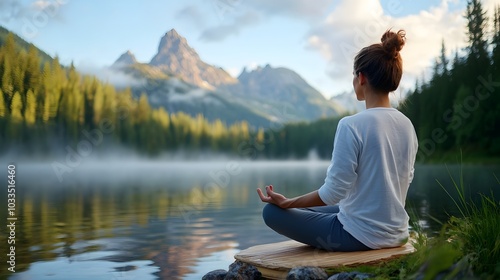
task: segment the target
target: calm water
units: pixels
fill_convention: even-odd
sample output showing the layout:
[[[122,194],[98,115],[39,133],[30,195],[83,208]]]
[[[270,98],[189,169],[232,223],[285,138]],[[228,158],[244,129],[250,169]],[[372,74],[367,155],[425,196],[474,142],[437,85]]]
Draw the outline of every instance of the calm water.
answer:
[[[235,161],[170,163],[149,161],[129,163],[124,161],[84,163],[63,174],[60,182],[50,164],[17,163],[16,192],[16,273],[8,274],[3,256],[0,278],[22,279],[199,279],[208,271],[220,268],[227,269],[237,251],[253,245],[285,240],[265,226],[260,215],[263,206],[255,192],[255,187],[273,184],[277,190],[290,196],[297,195],[313,190],[322,184],[328,162],[259,162]],[[456,213],[453,203],[435,180],[449,187],[451,182],[450,175],[458,181],[460,172],[458,166],[425,165],[417,167],[416,175],[409,194],[407,206],[419,214],[420,222],[430,233],[439,229],[440,225],[432,220],[429,214],[445,222],[448,213]],[[463,171],[467,195],[476,197],[478,193],[487,193],[493,188],[497,198],[500,197],[500,186],[494,175],[500,176],[500,166],[464,166]],[[2,227],[0,238],[1,255],[6,256],[7,238],[6,228]],[[6,203],[2,202],[0,220],[7,221]],[[4,190],[0,196],[1,201],[8,201]]]

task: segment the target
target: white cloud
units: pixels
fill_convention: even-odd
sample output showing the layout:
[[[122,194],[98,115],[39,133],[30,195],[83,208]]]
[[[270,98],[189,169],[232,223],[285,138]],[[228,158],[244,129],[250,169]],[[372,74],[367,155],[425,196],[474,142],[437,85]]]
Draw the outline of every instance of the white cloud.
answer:
[[[260,15],[252,11],[247,12],[234,18],[233,22],[226,24],[222,24],[214,27],[206,28],[200,36],[200,39],[204,41],[221,41],[230,36],[239,34],[241,29],[247,26],[258,23],[261,19]]]
[[[17,18],[24,15],[26,9],[19,1],[15,0],[1,0],[0,3],[0,22],[4,23]]]
[[[183,20],[193,23],[196,27],[201,27],[205,26],[206,22],[206,20],[204,14],[200,11],[198,7],[192,5],[184,8],[177,12],[175,16],[176,19]]]
[[[37,0],[32,3],[32,7],[37,10],[42,10],[49,6],[51,3],[51,1],[41,0]]]
[[[108,67],[98,66],[90,61],[80,61],[76,66],[78,71],[87,75],[96,76],[100,80],[106,83],[108,83],[121,88],[125,87],[140,86],[144,85],[145,80],[141,79],[137,79],[131,75],[125,73],[121,71]]]
[[[330,50],[330,45],[322,38],[318,36],[314,35],[308,38],[307,43],[308,44],[307,48],[311,49],[315,49],[319,51],[324,58],[328,60],[331,60],[332,56],[332,54]]]
[[[308,21],[315,21],[320,20],[327,11],[334,1],[332,0],[315,0],[313,5],[310,0],[253,0],[249,1],[241,0],[211,0],[211,4],[220,20],[217,25],[205,27],[202,31],[200,38],[205,41],[221,41],[232,35],[237,35],[244,29],[250,26],[258,24],[266,20],[279,16],[291,17],[295,19],[302,19]],[[190,7],[186,7],[177,14],[189,15],[193,19],[193,9]]]
[[[394,30],[405,29],[407,33],[407,41],[402,53],[404,64],[404,72],[405,78],[402,83],[408,83],[403,87],[410,88],[416,77],[421,77],[423,72],[430,69],[433,60],[439,56],[442,40],[444,40],[449,55],[457,49],[462,49],[466,45],[465,34],[465,20],[463,16],[463,11],[450,11],[447,0],[443,0],[438,7],[432,7],[418,14],[398,17],[383,10],[379,0],[367,0],[361,5],[356,5],[356,1],[343,0],[326,18],[320,25],[312,29],[308,35],[308,48],[317,50],[323,57],[329,61],[326,71],[333,81],[344,84],[352,78],[352,65],[354,56],[360,49],[373,43],[378,43],[384,31],[390,28]]]
[[[294,17],[298,17],[308,19],[317,19],[327,11],[334,1],[332,0],[315,0],[313,5],[311,0],[275,0],[271,1],[267,0],[251,0],[244,3],[249,7],[251,7],[260,12],[270,15],[278,15],[280,14]]]

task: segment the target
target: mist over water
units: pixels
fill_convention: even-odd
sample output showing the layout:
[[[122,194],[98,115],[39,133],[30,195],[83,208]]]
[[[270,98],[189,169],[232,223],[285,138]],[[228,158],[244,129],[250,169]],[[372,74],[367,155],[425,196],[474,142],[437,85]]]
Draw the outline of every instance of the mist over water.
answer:
[[[175,182],[175,185],[182,184],[178,187],[191,187],[193,182],[210,179],[217,180],[224,180],[224,184],[229,184],[228,180],[235,180],[239,178],[246,178],[255,171],[265,172],[270,169],[279,171],[300,166],[308,170],[315,170],[318,166],[325,167],[324,175],[329,162],[315,158],[307,161],[292,160],[284,161],[257,161],[221,155],[214,156],[208,154],[195,159],[184,158],[180,155],[165,157],[150,158],[137,156],[114,156],[86,158],[79,160],[65,160],[64,156],[51,159],[27,161],[28,160],[10,161],[17,165],[19,180],[34,181],[38,183],[54,186],[63,186],[68,183],[77,182],[90,182],[107,183],[113,185],[124,183],[139,182],[156,184],[162,182]]]
[[[76,272],[83,279],[199,279],[207,272],[218,268],[226,269],[234,260],[233,255],[240,250],[259,244],[286,240],[265,226],[261,217],[262,203],[255,192],[256,188],[271,184],[280,192],[288,196],[296,196],[316,189],[323,184],[329,161],[314,160],[302,161],[252,161],[247,159],[205,155],[189,160],[167,155],[152,159],[128,154],[105,156],[97,154],[67,163],[65,157],[40,160],[16,160],[16,196],[19,212],[18,238],[23,241],[16,247],[20,270],[10,279],[73,279]],[[430,234],[439,230],[441,226],[428,216],[433,216],[445,223],[449,215],[457,212],[453,203],[436,181],[440,182],[454,195],[450,176],[458,181],[461,166],[417,165],[415,177],[408,194],[407,208],[417,213],[419,221]],[[498,196],[500,187],[493,174],[500,174],[500,166],[466,165],[462,167],[467,197],[475,197],[491,190]],[[54,167],[54,161],[67,166],[60,181]],[[0,219],[6,219],[6,209],[0,209]],[[0,244],[5,244],[4,235],[0,235]],[[0,198],[3,202],[7,197],[2,193]],[[9,163],[9,158],[1,161]]]

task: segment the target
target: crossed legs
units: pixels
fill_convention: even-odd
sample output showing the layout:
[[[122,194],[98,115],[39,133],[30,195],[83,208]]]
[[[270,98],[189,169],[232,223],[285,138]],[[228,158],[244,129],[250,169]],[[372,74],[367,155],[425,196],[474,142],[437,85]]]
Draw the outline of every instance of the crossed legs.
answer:
[[[339,211],[339,206],[326,206],[306,208],[283,209],[273,204],[267,204],[263,210],[263,218],[266,224],[272,229],[278,233],[300,242],[322,249],[330,251],[358,251],[369,250],[371,249],[359,241],[342,228],[344,227],[337,218],[337,214]]]

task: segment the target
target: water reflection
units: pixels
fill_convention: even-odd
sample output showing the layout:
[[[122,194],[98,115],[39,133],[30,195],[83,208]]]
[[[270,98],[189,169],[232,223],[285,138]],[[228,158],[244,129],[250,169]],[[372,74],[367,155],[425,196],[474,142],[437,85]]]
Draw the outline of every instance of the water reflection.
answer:
[[[450,196],[457,200],[459,199],[455,184],[459,187],[463,184],[464,188],[464,197],[472,201],[479,202],[481,193],[489,196],[492,192],[497,200],[500,198],[500,185],[495,176],[500,176],[500,166],[464,165],[465,166],[453,165],[418,165],[416,168],[416,175],[409,191],[407,202],[407,207],[416,212],[424,225],[431,231],[437,231],[441,229],[441,224],[435,220],[442,222],[446,222],[451,214],[459,217],[459,211]]]
[[[255,194],[255,187],[273,184],[282,192],[292,196],[311,191],[322,184],[328,162],[286,162],[264,163],[236,162],[238,169],[228,168],[228,162],[201,164],[197,162],[179,163],[145,162],[139,165],[103,162],[79,167],[60,182],[49,165],[37,164],[18,164],[17,213],[19,218],[16,233],[16,272],[10,279],[156,279],[198,279],[209,270],[227,267],[233,260],[233,256],[238,250],[257,244],[285,240],[263,225],[260,214],[263,205]],[[453,203],[435,180],[450,188],[450,178],[444,166],[417,166],[416,175],[408,196],[407,207],[417,212],[422,224],[431,231],[437,230],[441,227],[429,215],[446,222],[447,214],[455,214]],[[500,174],[500,166],[465,166],[464,181],[467,188],[467,196],[476,197],[479,192],[488,193],[491,188],[499,195],[499,186],[493,174]],[[459,166],[450,166],[450,173],[458,180]],[[0,218],[5,221],[7,213],[2,207]],[[0,244],[6,244],[5,233],[0,236]],[[6,200],[6,193],[2,193],[2,201]]]

